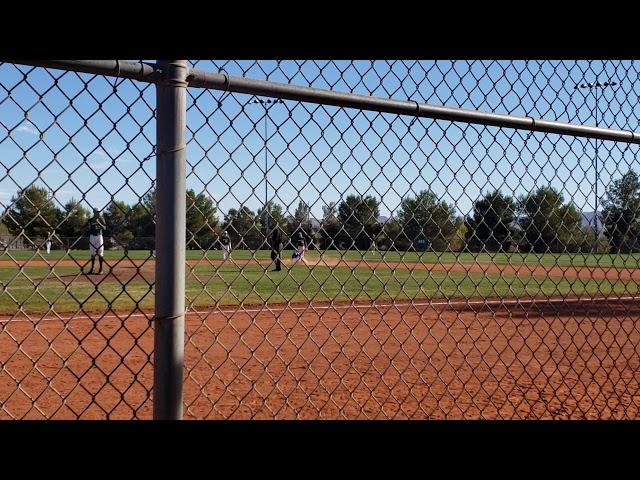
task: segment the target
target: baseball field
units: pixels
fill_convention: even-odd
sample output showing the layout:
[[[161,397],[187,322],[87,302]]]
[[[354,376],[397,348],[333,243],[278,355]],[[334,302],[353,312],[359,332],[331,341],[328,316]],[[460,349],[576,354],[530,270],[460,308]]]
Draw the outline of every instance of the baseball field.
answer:
[[[427,253],[309,251],[306,264],[292,265],[291,252],[284,252],[284,271],[273,273],[268,251],[237,251],[224,263],[220,251],[187,251],[184,418],[635,418],[640,400],[638,392],[638,294],[640,255]],[[0,358],[5,367],[0,376],[0,418],[150,418],[153,350],[154,256],[149,251],[107,252],[104,275],[83,275],[89,260],[87,251],[41,253],[10,250],[0,257]]]
[[[186,281],[187,303],[193,307],[213,307],[223,305],[250,305],[293,302],[362,301],[435,298],[580,296],[636,294],[639,277],[640,255],[539,254],[473,254],[397,252],[379,253],[347,251],[307,252],[308,266],[300,263],[291,268],[291,252],[283,252],[285,270],[273,273],[268,251],[253,252],[240,250],[233,253],[232,259],[223,263],[220,251],[187,251]],[[14,314],[19,307],[24,313],[43,314],[51,308],[57,312],[145,309],[152,308],[155,258],[149,251],[107,252],[104,275],[88,275],[89,257],[87,251],[53,252],[49,255],[26,251],[4,253],[0,258],[0,280],[4,295],[0,296],[0,314]]]

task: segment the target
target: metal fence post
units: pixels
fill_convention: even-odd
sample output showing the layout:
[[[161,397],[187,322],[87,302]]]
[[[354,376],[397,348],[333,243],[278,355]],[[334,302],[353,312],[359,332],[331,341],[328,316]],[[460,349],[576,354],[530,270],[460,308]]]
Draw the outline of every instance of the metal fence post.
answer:
[[[156,246],[154,364],[153,418],[163,420],[182,419],[183,407],[183,382],[185,283],[186,186],[185,179],[186,147],[185,141],[186,119],[186,79],[188,68],[186,60],[160,60],[158,65],[162,71],[162,79],[156,84]]]

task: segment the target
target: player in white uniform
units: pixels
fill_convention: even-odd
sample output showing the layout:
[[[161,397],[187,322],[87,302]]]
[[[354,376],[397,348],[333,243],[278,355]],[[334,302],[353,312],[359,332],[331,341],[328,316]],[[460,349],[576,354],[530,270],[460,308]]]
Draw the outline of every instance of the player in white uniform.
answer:
[[[298,237],[295,243],[296,251],[294,257],[294,264],[300,261],[307,264],[305,257],[306,245],[302,232],[298,232]]]
[[[46,247],[47,254],[50,254],[51,248],[51,243],[52,245],[51,239],[52,233],[50,233],[47,238],[45,243]]]
[[[93,209],[93,216],[89,221],[89,227],[90,231],[89,244],[91,260],[91,269],[89,274],[93,274],[96,254],[99,259],[99,269],[98,274],[103,274],[104,246],[103,231],[105,227],[105,223],[100,214],[98,209]]]
[[[223,260],[225,261],[229,259],[231,251],[231,241],[229,235],[227,231],[224,231],[221,240],[223,256]]]

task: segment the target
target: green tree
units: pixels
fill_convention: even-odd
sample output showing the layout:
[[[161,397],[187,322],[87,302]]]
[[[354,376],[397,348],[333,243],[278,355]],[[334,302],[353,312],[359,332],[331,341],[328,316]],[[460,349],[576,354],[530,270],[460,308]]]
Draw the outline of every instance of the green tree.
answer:
[[[520,198],[518,208],[521,217],[520,222],[523,232],[524,249],[538,253],[550,252],[555,253],[566,252],[575,239],[580,238],[581,214],[571,202],[564,204],[564,198],[562,194],[550,186],[542,187]]]
[[[149,209],[145,204],[145,198],[141,202],[133,205],[128,205],[122,201],[114,200],[108,206],[104,214],[106,226],[106,233],[113,242],[122,248],[133,249],[150,249],[154,248],[155,225]]]
[[[467,247],[468,227],[465,221],[460,216],[456,220],[456,227],[455,231],[450,240],[449,245],[449,249],[455,252],[459,252],[463,251]]]
[[[341,227],[337,217],[338,208],[336,202],[329,202],[328,205],[322,207],[323,215],[319,233],[320,237],[320,248],[324,250],[338,248],[337,241],[337,237]]]
[[[65,248],[79,248],[84,247],[82,239],[87,236],[86,227],[90,212],[73,198],[64,205],[64,209],[62,213],[62,217],[57,230],[57,234],[65,244]]]
[[[143,196],[138,208],[135,209],[134,214],[138,219],[139,224],[136,232],[139,239],[138,244],[135,248],[148,249],[155,249],[155,220],[156,202],[155,189],[151,189]]]
[[[402,228],[404,236],[410,243],[404,246],[401,238],[401,245],[405,247],[420,247],[419,240],[424,239],[427,245],[436,250],[441,251],[447,249],[451,238],[457,229],[455,209],[444,201],[440,201],[434,193],[424,189],[414,197],[409,197],[402,200],[398,214],[398,220]]]
[[[105,222],[105,234],[117,245],[122,248],[133,248],[131,242],[133,241],[134,235],[130,227],[130,221],[131,207],[122,201],[112,200],[107,207],[103,215]]]
[[[224,218],[223,229],[228,232],[231,240],[232,247],[235,249],[250,249],[255,250],[260,248],[264,243],[262,231],[262,225],[259,218],[247,207],[243,206],[238,209],[230,209]]]
[[[475,201],[473,205],[473,215],[466,220],[467,229],[466,236],[467,247],[472,251],[479,251],[484,250],[493,252],[504,251],[509,251],[513,240],[512,229],[516,211],[516,205],[514,199],[496,190]]]
[[[283,212],[283,207],[272,200],[268,201],[266,206],[267,216],[269,223],[269,230],[273,229],[277,225],[284,227],[286,223],[286,219]],[[258,212],[257,215],[261,220],[264,225],[265,211],[265,207],[264,204]]]
[[[128,213],[127,220],[127,229],[131,234],[132,239],[128,248],[146,250],[155,249],[155,223],[151,211],[145,203],[144,197],[142,202],[132,205]]]
[[[640,180],[635,171],[631,170],[615,181],[608,187],[603,204],[603,218],[604,232],[609,241],[611,253],[628,253],[640,251]]]
[[[40,187],[33,185],[17,193],[11,200],[12,205],[6,212],[2,220],[12,235],[19,235],[22,231],[30,241],[41,240],[47,237],[49,233],[57,228],[57,224],[63,216],[61,212],[57,209],[51,196],[46,188]]]
[[[380,234],[378,236],[377,243],[379,250],[397,251],[402,250],[406,250],[406,246],[409,244],[408,240],[402,231],[402,228],[398,220],[392,217],[388,219],[382,227]]]
[[[310,208],[308,204],[302,200],[300,200],[292,217],[290,217],[287,223],[287,232],[290,238],[294,238],[301,231],[308,242],[313,234],[310,222]]]
[[[342,243],[348,248],[354,247],[360,250],[367,250],[380,231],[382,226],[378,223],[379,211],[379,201],[373,196],[369,195],[365,197],[351,194],[339,204],[337,217],[341,227],[338,237],[338,241]]]
[[[147,210],[147,214],[151,221],[154,225],[155,230],[155,212],[156,200],[155,189],[151,189],[142,197],[142,201],[139,203]]]
[[[208,250],[214,248],[214,244],[216,239],[216,229],[218,222],[216,215],[217,210],[212,199],[203,192],[196,194],[193,189],[187,190],[186,207],[187,248]]]
[[[570,252],[593,253],[594,249],[594,239],[596,238],[593,226],[581,226],[577,233],[577,235],[571,239],[567,245],[567,251]],[[595,250],[598,253],[604,253],[609,252],[610,248],[609,241],[605,235],[599,235],[598,238]]]
[[[145,250],[150,250],[155,249],[155,244],[156,224],[155,220],[156,204],[156,193],[154,188],[143,195],[139,202],[129,207],[125,224],[127,232],[122,232],[122,239],[124,243],[125,238],[130,238],[128,245],[128,249]]]

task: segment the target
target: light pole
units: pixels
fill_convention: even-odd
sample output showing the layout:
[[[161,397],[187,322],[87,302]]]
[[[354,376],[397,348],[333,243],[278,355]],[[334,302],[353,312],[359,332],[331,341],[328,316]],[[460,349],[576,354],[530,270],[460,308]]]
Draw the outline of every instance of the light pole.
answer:
[[[598,165],[598,140],[595,138],[595,154],[594,161],[595,183],[595,205],[593,222],[594,224],[594,253],[597,253],[597,246],[599,234],[598,233],[598,180],[599,176]],[[575,89],[588,89],[593,91],[595,96],[595,104],[594,108],[595,126],[598,127],[598,116],[599,112],[598,107],[598,88],[604,88],[617,85],[617,82],[613,81],[607,81],[600,83],[596,78],[596,81],[592,83],[583,83],[575,85]]]
[[[269,107],[265,105],[280,103],[285,103],[280,99],[268,99],[264,100],[260,99],[254,99],[246,103],[246,105],[255,104],[260,104],[265,108],[264,125],[264,133],[265,165],[264,175],[265,185],[265,193],[264,216],[265,240],[268,240],[268,186],[267,176],[268,166],[267,134],[268,111]]]

